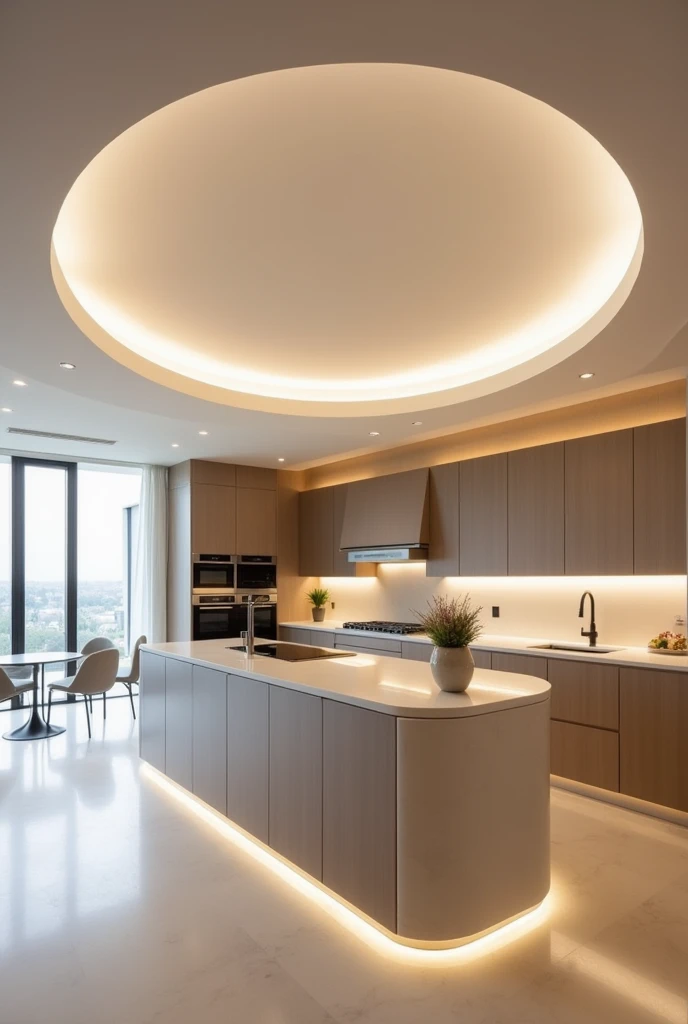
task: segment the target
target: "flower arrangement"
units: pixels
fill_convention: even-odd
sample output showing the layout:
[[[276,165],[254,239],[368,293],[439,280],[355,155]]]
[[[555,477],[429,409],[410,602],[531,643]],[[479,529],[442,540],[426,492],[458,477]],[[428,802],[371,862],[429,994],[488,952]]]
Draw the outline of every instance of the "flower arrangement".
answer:
[[[314,588],[307,594],[307,598],[314,608],[321,608],[325,606],[329,600],[330,597],[328,589],[318,588]]]
[[[670,631],[665,631],[654,637],[649,642],[647,647],[651,650],[664,650],[680,652],[688,652],[688,642],[685,635],[681,634],[677,634]]]
[[[474,642],[482,633],[482,625],[479,618],[482,608],[473,606],[469,595],[467,594],[460,598],[434,597],[428,604],[428,610],[424,612],[415,612],[423,629],[436,647],[445,648],[463,648]]]

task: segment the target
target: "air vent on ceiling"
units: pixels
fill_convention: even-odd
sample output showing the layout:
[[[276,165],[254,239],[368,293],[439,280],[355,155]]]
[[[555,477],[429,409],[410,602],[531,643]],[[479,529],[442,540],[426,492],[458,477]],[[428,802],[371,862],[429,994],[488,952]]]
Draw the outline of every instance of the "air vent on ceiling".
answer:
[[[110,446],[118,443],[114,440],[57,433],[13,427],[8,427],[7,432],[11,434],[36,437],[44,439],[78,442],[90,444],[108,445]]]

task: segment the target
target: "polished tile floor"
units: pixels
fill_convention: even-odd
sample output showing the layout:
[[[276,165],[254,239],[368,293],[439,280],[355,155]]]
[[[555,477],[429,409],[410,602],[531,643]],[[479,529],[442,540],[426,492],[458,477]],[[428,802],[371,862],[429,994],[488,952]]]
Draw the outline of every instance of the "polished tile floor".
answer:
[[[688,1023],[688,830],[556,790],[552,794],[553,898],[548,918],[522,937],[483,956],[440,967],[398,960],[376,952],[193,814],[139,770],[136,731],[125,700],[111,701],[106,726],[98,708],[93,739],[88,743],[83,707],[56,710],[56,722],[66,722],[67,732],[46,742],[12,743],[0,740],[0,1021],[5,1024],[321,1024],[325,1022],[370,1022],[376,1024],[560,1024]],[[0,715],[2,732],[24,719],[24,712]]]

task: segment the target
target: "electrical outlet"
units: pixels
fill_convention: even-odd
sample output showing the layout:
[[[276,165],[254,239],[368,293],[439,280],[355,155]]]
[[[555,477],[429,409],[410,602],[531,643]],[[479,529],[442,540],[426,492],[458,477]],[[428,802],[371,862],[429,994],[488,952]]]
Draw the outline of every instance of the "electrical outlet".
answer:
[[[333,600],[331,603],[331,609],[334,610],[335,608],[335,603]]]
[[[496,618],[500,617],[500,607],[498,606],[492,606],[492,617]]]

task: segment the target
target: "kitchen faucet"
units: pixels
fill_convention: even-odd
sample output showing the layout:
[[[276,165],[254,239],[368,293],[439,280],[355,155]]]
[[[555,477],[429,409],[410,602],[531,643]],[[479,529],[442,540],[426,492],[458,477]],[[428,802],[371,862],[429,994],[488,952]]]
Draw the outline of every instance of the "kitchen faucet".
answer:
[[[244,642],[246,656],[249,657],[253,656],[255,652],[255,617],[254,612],[255,604],[255,600],[253,596],[249,596],[246,602],[247,612],[247,629],[241,632],[241,638]]]
[[[595,647],[597,643],[598,633],[596,628],[595,615],[595,602],[593,594],[587,590],[581,596],[579,608],[579,616],[581,619],[584,615],[585,596],[590,597],[591,615],[589,631],[585,631],[581,626],[581,635],[589,638],[589,647]]]

